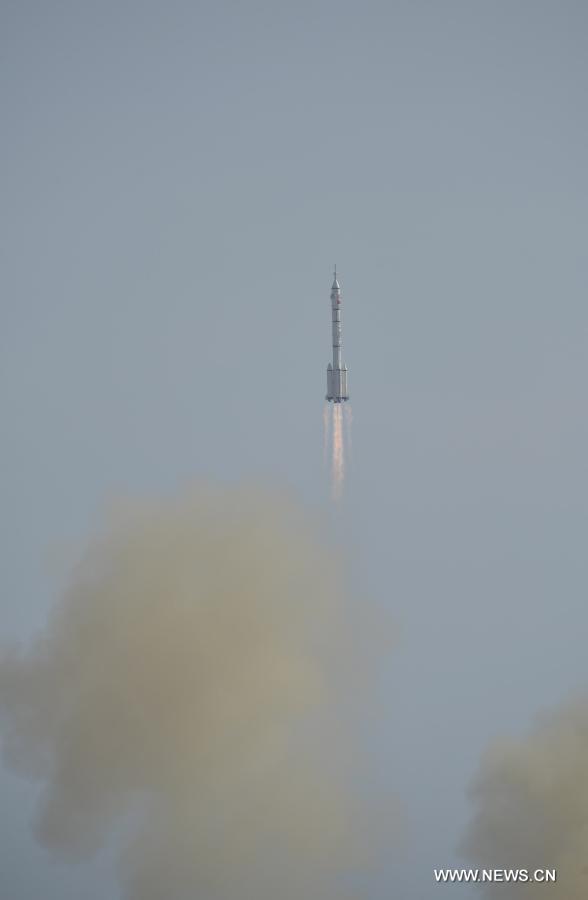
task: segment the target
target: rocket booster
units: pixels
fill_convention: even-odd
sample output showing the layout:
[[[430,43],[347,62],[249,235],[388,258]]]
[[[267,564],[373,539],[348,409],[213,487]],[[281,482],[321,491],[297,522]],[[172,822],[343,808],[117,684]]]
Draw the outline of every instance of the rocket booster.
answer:
[[[327,368],[327,390],[326,399],[335,403],[340,403],[349,399],[347,387],[347,368],[342,362],[341,349],[342,345],[341,334],[341,292],[335,268],[333,285],[331,291],[332,331],[332,348],[333,358]]]

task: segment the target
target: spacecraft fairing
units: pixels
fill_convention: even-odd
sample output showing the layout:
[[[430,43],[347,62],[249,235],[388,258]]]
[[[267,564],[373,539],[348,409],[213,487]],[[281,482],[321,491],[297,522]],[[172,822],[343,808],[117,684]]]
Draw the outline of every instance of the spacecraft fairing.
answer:
[[[347,387],[347,367],[342,363],[341,350],[342,345],[341,334],[341,293],[335,266],[334,278],[331,293],[332,327],[332,343],[333,359],[327,368],[327,390],[326,399],[335,403],[340,403],[349,399]]]

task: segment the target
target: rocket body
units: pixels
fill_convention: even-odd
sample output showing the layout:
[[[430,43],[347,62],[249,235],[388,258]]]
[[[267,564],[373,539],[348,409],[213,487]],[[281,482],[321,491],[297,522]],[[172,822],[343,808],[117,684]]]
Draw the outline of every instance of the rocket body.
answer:
[[[334,279],[331,291],[332,335],[332,359],[327,368],[327,389],[326,400],[337,403],[349,400],[347,385],[347,368],[342,361],[341,296],[340,288],[335,270]]]

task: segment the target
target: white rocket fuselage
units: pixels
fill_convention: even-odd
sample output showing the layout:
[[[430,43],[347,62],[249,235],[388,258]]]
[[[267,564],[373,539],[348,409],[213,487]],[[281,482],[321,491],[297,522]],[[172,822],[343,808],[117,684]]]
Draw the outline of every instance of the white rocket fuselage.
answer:
[[[334,279],[331,292],[332,328],[332,347],[333,359],[327,369],[327,391],[326,400],[338,403],[349,399],[347,388],[347,368],[342,362],[341,350],[342,346],[341,331],[341,292],[335,269]]]

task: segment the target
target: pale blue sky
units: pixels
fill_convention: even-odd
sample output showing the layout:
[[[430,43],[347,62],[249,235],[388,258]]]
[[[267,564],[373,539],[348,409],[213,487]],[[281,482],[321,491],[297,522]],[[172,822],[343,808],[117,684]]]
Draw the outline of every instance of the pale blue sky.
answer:
[[[243,3],[213,2],[5,2],[1,3],[2,208],[0,242],[2,317],[2,635],[25,637],[41,627],[71,560],[112,498],[167,492],[196,477],[230,481],[255,476],[286,484],[328,516],[328,487],[322,467],[321,414],[330,349],[329,294],[333,262],[337,261],[344,298],[344,345],[354,417],[354,459],[337,527],[358,603],[368,596],[392,610],[402,635],[368,715],[373,784],[399,792],[405,807],[407,841],[363,889],[368,900],[432,900],[445,892],[432,883],[432,866],[456,864],[455,849],[469,812],[465,789],[487,742],[499,733],[524,731],[538,711],[586,685],[587,366],[587,5],[579,0]],[[34,791],[5,773],[1,778],[0,869],[12,900],[96,900],[117,896],[107,858],[84,870],[56,867],[34,843],[28,825]]]

